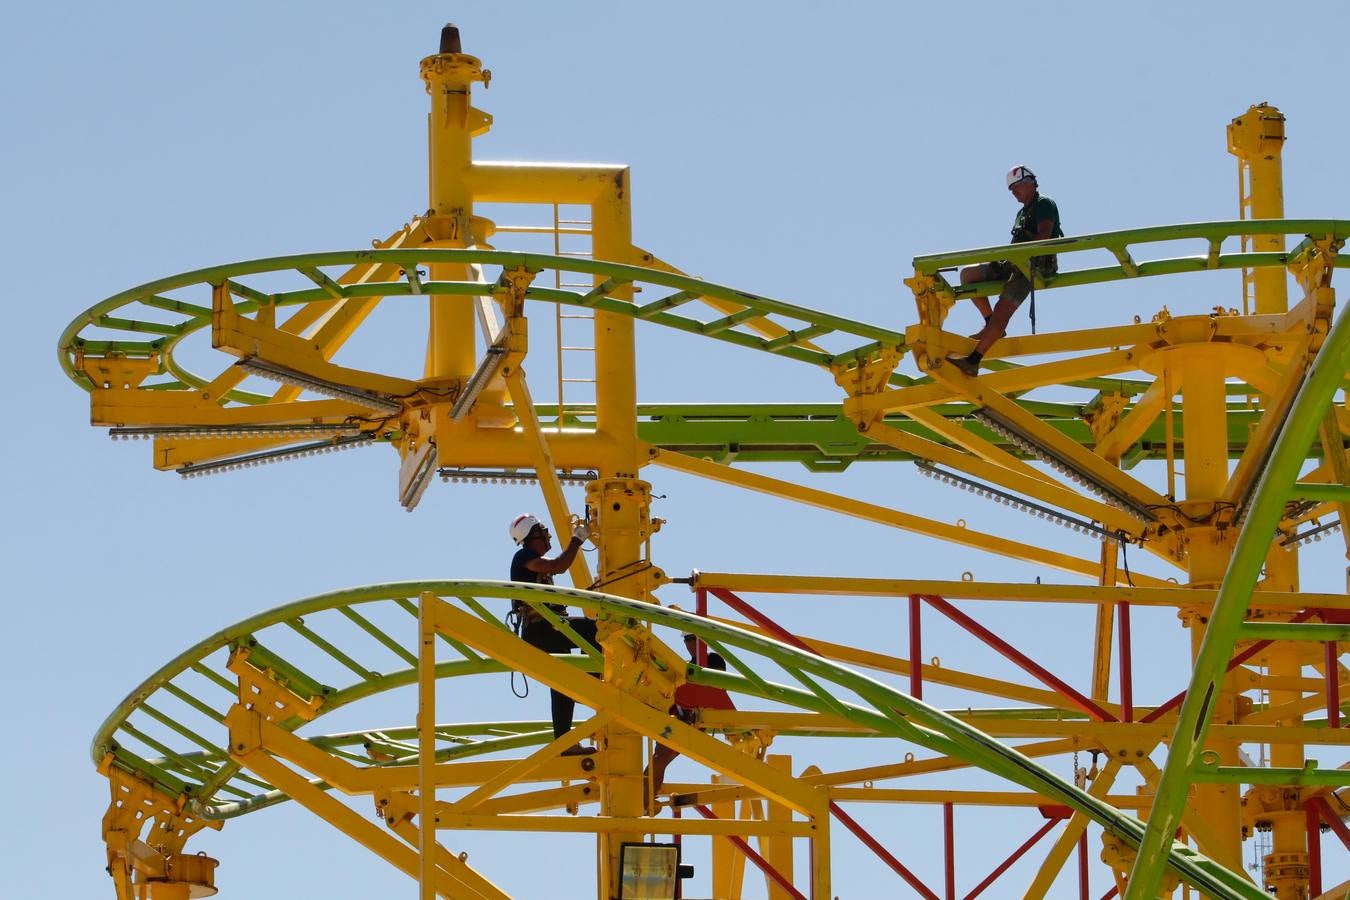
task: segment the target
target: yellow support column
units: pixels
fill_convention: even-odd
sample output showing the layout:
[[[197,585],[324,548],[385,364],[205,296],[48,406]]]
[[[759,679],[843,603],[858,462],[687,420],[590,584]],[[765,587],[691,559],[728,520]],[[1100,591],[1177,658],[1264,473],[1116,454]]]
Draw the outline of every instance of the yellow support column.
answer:
[[[1275,107],[1263,103],[1251,106],[1245,114],[1234,119],[1228,128],[1228,150],[1239,159],[1240,191],[1244,180],[1247,193],[1240,201],[1245,218],[1260,219],[1280,219],[1284,216],[1281,154],[1285,138],[1284,117]],[[1255,313],[1285,313],[1288,307],[1286,274],[1282,267],[1270,266],[1256,270],[1253,276],[1255,291]],[[1244,249],[1249,246],[1253,251],[1283,253],[1285,249],[1284,234],[1276,235],[1257,235],[1244,242]]]
[[[419,647],[417,668],[418,682],[418,708],[417,713],[418,745],[418,781],[419,803],[418,808],[419,900],[436,900],[436,832],[434,811],[436,802],[435,779],[435,751],[436,691],[435,660],[436,636],[432,606],[439,599],[433,594],[424,591],[420,596],[418,609]]]
[[[761,851],[768,862],[789,881],[793,881],[793,838],[787,834],[771,834],[761,839]],[[792,821],[792,810],[781,804],[767,801],[767,820],[772,823],[786,823]],[[792,757],[786,754],[770,754],[764,759],[768,764],[790,775],[791,769]],[[770,880],[768,886],[768,900],[789,900],[790,896],[787,891],[775,882]]]
[[[1302,900],[1308,896],[1309,864],[1305,815],[1301,803],[1303,794],[1295,790],[1280,790],[1277,801],[1281,809],[1269,816],[1272,824],[1271,851],[1262,861],[1265,884],[1273,887],[1276,900]],[[1299,587],[1297,550],[1276,547],[1271,550],[1266,565],[1266,575],[1261,589],[1297,592]],[[1275,642],[1264,656],[1271,677],[1287,677],[1292,684],[1301,678],[1307,646],[1296,642]],[[1301,769],[1305,761],[1305,749],[1303,744],[1282,741],[1271,745],[1270,766]],[[1304,699],[1302,691],[1271,689],[1270,704],[1276,707]],[[1280,727],[1300,727],[1303,723],[1302,713],[1297,713],[1277,723]],[[1246,802],[1249,808],[1256,807],[1253,797]]]
[[[636,428],[636,391],[634,319],[606,312],[595,313],[596,431],[608,446],[600,465],[600,478],[587,485],[587,504],[594,514],[595,538],[599,553],[597,590],[653,602],[644,548],[651,531],[649,519],[650,485],[636,478],[640,465]],[[645,758],[640,734],[614,723],[605,729],[601,741],[606,760],[607,777],[602,782],[601,815],[629,818],[645,815],[643,766]],[[628,169],[619,169],[591,202],[593,255],[597,259],[629,263],[633,256]],[[642,834],[608,833],[599,836],[601,863],[600,898],[618,897],[621,843],[644,841]],[[630,660],[617,658],[613,650],[623,653],[623,640],[614,640],[615,627],[602,622],[599,637],[606,647],[606,680],[617,685],[621,670]],[[631,302],[631,288],[625,287],[612,293],[612,298]]]
[[[423,59],[419,68],[432,102],[428,120],[429,171],[429,218],[426,224],[433,246],[464,248],[474,241],[471,224],[473,199],[469,176],[472,160],[471,139],[488,131],[492,118],[471,106],[471,87],[474,82],[488,83],[491,76],[478,59],[461,52],[458,29],[449,24],[442,30],[440,53]],[[430,300],[430,324],[426,372],[428,378],[467,379],[476,368],[474,300],[469,297],[434,296]],[[440,264],[431,266],[430,280],[469,280],[467,266]]]
[[[1215,501],[1221,497],[1229,479],[1223,349],[1211,343],[1197,343],[1168,351],[1165,365],[1173,383],[1181,382],[1184,402],[1182,415],[1186,498],[1183,506],[1192,517],[1203,520],[1213,513]],[[1205,822],[1219,823],[1215,840],[1201,844],[1200,850],[1215,861],[1235,871],[1243,871],[1240,834],[1241,796],[1237,784],[1196,784],[1191,803]],[[1217,589],[1226,571],[1236,537],[1232,528],[1221,529],[1207,524],[1186,528],[1190,588]],[[1217,724],[1235,724],[1237,716],[1237,694],[1228,679],[1215,701],[1211,720]],[[1193,658],[1198,654],[1208,621],[1208,607],[1182,611],[1183,622],[1190,628]],[[1222,765],[1241,765],[1237,742],[1210,739],[1207,747],[1218,752]]]

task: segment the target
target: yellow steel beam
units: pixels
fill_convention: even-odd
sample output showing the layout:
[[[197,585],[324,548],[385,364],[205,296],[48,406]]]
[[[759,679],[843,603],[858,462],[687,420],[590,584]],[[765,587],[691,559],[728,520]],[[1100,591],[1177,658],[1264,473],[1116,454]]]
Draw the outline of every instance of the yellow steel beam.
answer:
[[[1229,479],[1222,496],[1227,502],[1235,502],[1248,495],[1264,468],[1264,464],[1283,425],[1286,415],[1303,383],[1310,345],[1309,337],[1305,334],[1296,344],[1279,389],[1267,394],[1266,409],[1250,438]]]
[[[236,727],[241,724],[240,712],[261,719],[258,713],[236,706],[226,721],[231,727],[231,758],[275,787],[296,802],[413,878],[419,878],[420,860],[416,850],[377,827],[372,822],[269,755],[262,745],[245,745],[248,749],[241,751],[236,748],[241,742],[235,739]],[[498,889],[491,893],[480,891],[476,886],[484,880],[476,873],[470,878],[467,871],[463,876],[438,868],[435,873],[436,891],[441,897],[458,898],[483,898],[487,900],[509,900],[508,895]],[[465,870],[469,868],[456,859]]]
[[[945,378],[960,385],[963,393],[978,405],[987,407],[1036,441],[1096,480],[1139,505],[1148,508],[1164,508],[1172,505],[1170,501],[1143,483],[1113,466],[1048,424],[1030,413],[1017,403],[987,384],[987,379],[966,377],[949,364],[936,372],[939,378]]]
[[[324,358],[329,359],[341,348],[383,299],[379,297],[350,298],[317,304],[307,304],[290,317],[281,328],[290,333],[303,334],[315,347]],[[364,265],[355,267],[337,278],[337,283],[342,286],[396,280],[401,276],[398,267],[383,265]],[[377,246],[381,249],[396,249],[421,244],[428,240],[423,220],[416,219],[401,231]],[[273,402],[295,399],[301,391],[296,387],[283,385],[274,393]],[[311,314],[305,315],[310,307],[318,306],[317,315]]]
[[[419,880],[420,900],[434,900],[437,874],[435,829],[427,826],[434,821],[436,741],[436,633],[432,616],[432,604],[438,599],[431,592],[421,592],[418,605],[418,651],[417,668],[418,702],[416,723],[418,736],[418,834]]]
[[[538,812],[561,809],[588,803],[599,803],[599,797],[593,786],[588,784],[573,784],[568,786],[527,791],[497,797],[484,801],[478,808],[477,813],[484,815],[499,815]]]
[[[1325,708],[1326,698],[1324,694],[1315,694],[1299,700],[1295,700],[1273,705],[1241,716],[1240,723],[1247,725],[1278,725],[1284,719],[1297,718],[1308,712]],[[1342,696],[1350,696],[1350,682],[1342,682],[1339,687]]]
[[[1022,494],[1102,523],[1111,530],[1124,530],[1129,536],[1137,537],[1143,532],[1143,523],[1129,513],[1073,491],[1058,483],[1041,477],[1030,477],[1019,471],[1010,471],[1000,465],[919,437],[887,424],[881,418],[864,432],[868,437],[919,457],[931,460],[1001,486],[1014,493]],[[912,415],[920,410],[910,410],[907,414]]]
[[[949,440],[955,445],[984,460],[1009,471],[1055,484],[1054,479],[1043,471],[1020,459],[993,443],[978,436],[958,422],[941,415],[928,408],[919,407],[905,411],[909,418]]]
[[[195,392],[97,390],[91,391],[91,424],[97,426],[218,426],[284,424],[341,424],[348,419],[370,417],[370,411],[347,401],[328,399],[224,407],[203,399]]]
[[[1324,457],[1330,465],[1334,477],[1332,482],[1340,484],[1350,484],[1350,464],[1343,453],[1344,443],[1338,421],[1336,408],[1332,407],[1327,412],[1319,429],[1319,438]],[[1342,502],[1332,503],[1343,526],[1341,530],[1347,552],[1350,556],[1350,504]]]
[[[921,663],[921,672],[925,681],[1006,699],[1011,699],[1040,706],[1078,712],[1079,708],[1062,695],[1055,692],[965,672],[947,667]],[[911,662],[903,658],[827,641],[799,633],[798,638],[824,657],[862,667],[907,676],[911,670]],[[775,637],[756,625],[719,617],[708,617],[713,621],[717,621],[770,637]],[[738,714],[707,710],[704,721],[722,721],[721,716],[728,715],[734,718]],[[1102,703],[1105,709],[1117,714],[1120,710],[1111,703]],[[833,721],[829,716],[821,722]]]
[[[1075,810],[1047,854],[1026,892],[1027,897],[1047,897],[1051,887],[1090,821],[1087,815],[1081,810]],[[1111,757],[1088,789],[1088,793],[1100,800],[1107,795],[1121,769],[1120,759]]]
[[[474,161],[467,174],[468,184],[477,203],[555,203],[573,205],[591,205],[605,192],[612,190],[617,179],[626,175],[628,168],[622,165]]]
[[[916,804],[920,805],[950,803],[955,805],[1001,807],[1032,807],[1057,804],[1056,800],[1035,793],[1019,791],[973,791],[942,789],[918,789],[852,788],[834,787],[829,790],[831,799],[842,802]],[[1118,809],[1144,809],[1150,801],[1135,794],[1108,794],[1100,797]]]
[[[1119,374],[1138,369],[1141,355],[1137,350],[1131,349],[992,372],[979,378],[979,383],[986,388],[1003,393],[1023,392],[1039,387],[1069,383],[1095,377]],[[893,410],[904,411],[912,408],[929,406],[960,399],[964,392],[956,389],[952,384],[938,381],[866,396],[846,399],[842,405],[846,415],[862,417]],[[942,371],[945,376],[952,367],[945,366]]]
[[[1117,462],[1127,449],[1139,439],[1162,411],[1167,401],[1168,390],[1175,393],[1179,385],[1171,384],[1165,379],[1159,378],[1137,399],[1132,409],[1123,416],[1113,429],[1097,443],[1093,451],[1104,459]]]
[[[571,696],[594,709],[604,710],[616,720],[652,739],[657,739],[694,761],[727,775],[802,813],[812,814],[818,807],[814,790],[686,724],[662,710],[656,710],[638,701],[632,696],[534,648],[502,629],[442,601],[436,605],[436,624],[438,630],[448,634],[501,662]]]
[[[1095,577],[1099,569],[1098,563],[1038,547],[856,500],[671,451],[650,447],[650,462],[675,470],[746,488],[777,497],[833,511],[954,543],[1083,575]],[[1136,574],[1135,583],[1165,584],[1161,579]]]
[[[560,544],[571,539],[572,518],[550,449],[548,441],[540,425],[524,376],[524,371],[518,367],[513,367],[505,372],[507,386],[528,447],[532,455],[541,490]],[[569,570],[574,585],[579,588],[589,588],[593,583],[593,578],[583,553],[578,551]]]
[[[278,327],[288,334],[298,335],[325,319],[339,306],[350,301],[335,300],[306,304],[296,311]],[[218,402],[247,376],[243,371],[229,367],[200,392],[210,399]],[[374,277],[382,267],[376,264],[363,264],[351,268],[335,280],[340,285],[349,285],[390,279]],[[414,228],[420,235],[420,226],[406,225],[387,239],[376,243],[378,249],[393,249],[403,246],[414,233]],[[345,338],[334,340],[341,332],[337,331],[319,348],[326,358],[331,358]],[[274,395],[277,400],[295,399],[283,389]],[[369,298],[360,302],[373,305],[379,298]],[[352,327],[359,323],[359,318]]]
[[[784,834],[796,837],[810,837],[813,833],[811,823],[807,821],[775,822],[731,818],[710,820],[687,818],[634,818],[591,816],[508,815],[494,816],[454,812],[445,804],[439,804],[437,812],[438,828],[445,829],[487,831],[571,833],[590,833],[597,834],[631,832],[641,834],[734,835]]]
[[[1094,627],[1094,652],[1090,695],[1094,700],[1103,701],[1109,696],[1115,619],[1119,604],[1097,604]],[[1120,546],[1114,541],[1105,541],[1101,543],[1102,566],[1098,581],[1101,586],[1112,586],[1118,578],[1117,567]]]
[[[711,572],[699,572],[694,587],[727,589],[736,592],[775,594],[907,598],[913,594],[942,596],[947,599],[1030,602],[1102,604],[1126,601],[1133,605],[1183,608],[1195,605],[1211,607],[1217,594],[1216,589],[1192,589],[1155,579],[1152,585],[1104,587],[1085,585],[843,577]],[[1307,607],[1350,609],[1350,597],[1344,594],[1259,591],[1252,592],[1249,610],[1300,610]]]
[[[515,761],[459,799],[445,806],[446,811],[462,815],[468,815],[475,812],[487,801],[500,791],[526,777],[567,748],[576,744],[579,739],[606,726],[612,717],[603,710],[543,747],[521,759]]]

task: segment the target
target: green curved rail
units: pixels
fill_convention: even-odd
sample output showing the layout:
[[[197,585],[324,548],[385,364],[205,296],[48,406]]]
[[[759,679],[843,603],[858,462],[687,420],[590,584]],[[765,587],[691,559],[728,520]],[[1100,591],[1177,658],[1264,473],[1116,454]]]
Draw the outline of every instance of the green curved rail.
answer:
[[[219,656],[231,646],[249,645],[253,662],[280,674],[301,697],[322,697],[321,715],[366,697],[415,682],[415,606],[409,598],[429,590],[496,624],[498,620],[481,601],[517,598],[536,605],[560,601],[601,616],[695,632],[726,658],[734,671],[723,673],[690,667],[691,679],[792,708],[839,716],[888,737],[899,738],[959,759],[1079,810],[1132,845],[1143,836],[1144,824],[1081,790],[965,722],[842,665],[755,634],[680,611],[592,592],[487,581],[423,581],[370,586],[308,598],[250,618],[223,630],[175,658],[131,693],[98,729],[91,752],[97,762],[111,752],[114,764],[138,773],[168,790],[189,795],[193,811],[210,819],[242,814],[278,800],[275,791],[227,761],[223,714],[183,683],[188,673],[232,694],[231,680],[221,674]],[[1182,847],[1170,848],[1167,864],[1184,880],[1217,897],[1257,897],[1264,895],[1243,878]],[[332,627],[343,618],[404,665],[388,672],[376,671],[351,644],[339,644]],[[283,633],[347,673],[341,683],[327,684],[296,661],[275,650]],[[502,671],[502,665],[443,635],[458,658],[437,662],[438,678]],[[214,738],[182,725],[165,709],[170,699],[215,722]],[[163,726],[159,731],[196,746],[184,753],[131,722],[132,717],[149,717]],[[401,643],[373,623],[376,613],[401,613],[407,640]],[[125,743],[150,737],[168,752],[154,761],[131,751]],[[797,680],[798,686],[770,682],[758,674],[767,662]],[[595,667],[588,656],[572,656],[569,663],[585,668]]]
[[[1308,248],[1312,238],[1344,241],[1350,234],[1350,221],[1330,219],[1254,219],[1178,224],[1091,234],[919,256],[912,260],[916,273],[937,277],[939,289],[956,296],[987,294],[991,283],[960,286],[948,283],[940,273],[951,268],[1004,259],[1028,267],[1031,257],[1053,253],[1061,256],[1087,251],[1106,250],[1116,258],[1117,265],[1087,268],[1058,274],[1037,283],[1047,289],[1108,282],[1134,278],[1202,271],[1284,266],[1298,259]],[[1248,235],[1305,235],[1305,239],[1291,251],[1277,253],[1222,253],[1223,242]],[[1204,251],[1201,255],[1136,261],[1129,249],[1134,246],[1186,240],[1204,242]],[[1337,259],[1336,267],[1350,267],[1350,262]]]
[[[1130,879],[1126,900],[1147,900],[1155,895],[1163,870],[1150,855],[1169,842],[1179,822],[1186,794],[1201,768],[1201,754],[1212,711],[1208,701],[1219,689],[1235,644],[1243,629],[1248,603],[1270,551],[1271,541],[1289,501],[1303,496],[1296,483],[1316,433],[1350,369],[1350,306],[1342,307],[1287,415],[1259,480],[1213,608],[1180,713],[1148,824],[1148,829]]]
[[[172,350],[184,337],[210,325],[210,308],[163,295],[192,286],[228,284],[241,312],[255,311],[261,302],[270,301],[281,307],[343,299],[435,295],[488,296],[496,288],[494,283],[406,280],[340,285],[318,272],[323,284],[315,284],[314,272],[323,267],[389,264],[413,271],[420,265],[459,263],[570,272],[604,278],[604,282],[587,293],[531,286],[527,298],[625,315],[685,332],[822,366],[864,354],[880,346],[904,347],[903,333],[682,275],[617,263],[519,252],[438,248],[418,249],[336,251],[265,258],[205,268],[157,280],[123,291],[89,308],[67,326],[60,337],[58,350],[62,368],[71,379],[87,389],[93,387],[74,364],[75,352],[118,353],[134,358],[162,354],[166,369],[181,383],[165,389],[202,388],[207,381],[172,362]],[[705,321],[671,312],[676,308],[706,296],[740,305],[741,311]],[[248,286],[237,279],[294,271],[310,286],[302,289],[272,292]],[[658,299],[638,304],[612,298],[614,292],[636,283],[674,290]],[[771,340],[739,329],[751,319],[767,319],[783,326],[787,334]],[[138,304],[179,319],[166,323],[112,315],[116,311]],[[156,334],[151,340],[104,340],[80,335],[87,327],[123,332],[129,335]],[[853,346],[833,355],[804,345],[833,334],[848,340]],[[231,399],[253,403],[266,402],[267,396],[235,391]]]
[[[209,267],[152,281],[114,295],[82,312],[60,335],[58,350],[61,366],[71,379],[87,389],[92,387],[74,365],[75,352],[118,353],[137,358],[162,353],[166,370],[179,382],[157,385],[163,389],[192,389],[207,382],[172,361],[172,350],[184,337],[210,324],[210,308],[164,295],[194,285],[228,284],[242,312],[254,311],[262,300],[286,306],[339,299],[428,295],[488,296],[494,288],[491,283],[400,280],[342,286],[316,271],[324,267],[387,264],[415,270],[419,264],[454,263],[566,271],[604,278],[600,285],[586,293],[532,286],[526,294],[532,299],[611,312],[816,365],[848,362],[882,347],[904,348],[903,333],[694,278],[647,268],[604,261],[505,251],[432,248],[418,249],[334,251],[273,257]],[[940,286],[957,295],[973,293],[982,286],[951,286],[940,275],[945,268],[998,259],[1024,262],[1049,250],[1061,255],[1105,249],[1116,255],[1118,265],[1063,272],[1045,281],[1046,289],[1192,271],[1283,266],[1299,256],[1306,242],[1288,253],[1221,253],[1222,242],[1243,235],[1276,233],[1342,240],[1350,236],[1350,222],[1330,219],[1228,221],[1161,226],[914,257],[915,272],[937,276]],[[1199,256],[1137,261],[1128,252],[1131,246],[1187,240],[1205,241],[1206,251]],[[705,321],[671,311],[705,296],[741,305],[743,310]],[[297,273],[308,287],[275,293],[246,285],[236,279],[287,271]],[[612,298],[617,290],[636,284],[650,284],[674,291],[654,300],[635,304]],[[743,324],[757,318],[781,323],[788,333],[773,340],[743,331]],[[113,315],[116,311],[137,304],[178,320],[166,322]],[[853,346],[834,354],[803,345],[832,336],[848,339]],[[101,339],[81,335],[89,327],[151,339]],[[236,391],[230,397],[241,402],[265,403],[267,396]],[[907,385],[914,380],[897,375],[892,382]],[[1337,259],[1337,266],[1350,266],[1350,260]]]

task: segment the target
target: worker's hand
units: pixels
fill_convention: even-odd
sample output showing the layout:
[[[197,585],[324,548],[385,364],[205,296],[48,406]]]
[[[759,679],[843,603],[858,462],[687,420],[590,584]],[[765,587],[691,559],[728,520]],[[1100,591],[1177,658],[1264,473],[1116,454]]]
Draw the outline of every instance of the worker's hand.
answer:
[[[584,521],[579,521],[576,525],[573,534],[572,539],[579,543],[584,543],[591,537],[591,527]]]

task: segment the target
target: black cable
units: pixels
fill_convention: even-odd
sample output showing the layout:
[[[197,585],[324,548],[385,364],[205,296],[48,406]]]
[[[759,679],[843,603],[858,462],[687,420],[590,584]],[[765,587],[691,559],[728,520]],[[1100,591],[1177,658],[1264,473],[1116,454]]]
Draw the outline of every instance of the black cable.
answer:
[[[1121,553],[1122,563],[1126,577],[1127,583],[1131,588],[1136,587],[1134,586],[1128,564],[1128,555],[1127,551],[1128,543],[1124,531],[1117,532]]]
[[[510,674],[510,689],[514,696],[521,699],[528,697],[529,691],[528,676],[513,670]],[[524,618],[514,606],[505,616],[504,622],[516,636],[523,639]],[[517,691],[515,684],[515,677],[519,674],[523,681],[523,692]]]

